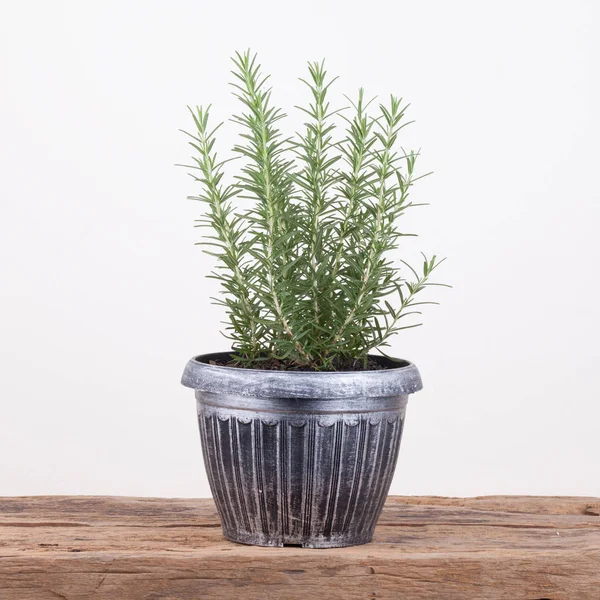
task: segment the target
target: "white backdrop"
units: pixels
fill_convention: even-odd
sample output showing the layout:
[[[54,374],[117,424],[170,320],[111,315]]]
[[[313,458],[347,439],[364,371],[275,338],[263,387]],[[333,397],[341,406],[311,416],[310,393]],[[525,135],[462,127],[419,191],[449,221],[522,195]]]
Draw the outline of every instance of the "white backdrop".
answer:
[[[192,391],[179,386],[180,373],[190,355],[227,348],[218,332],[219,310],[208,303],[213,287],[203,277],[211,263],[193,244],[199,232],[191,227],[201,206],[184,198],[198,190],[175,163],[188,161],[187,141],[177,129],[191,127],[185,105],[213,102],[215,115],[224,120],[237,107],[229,94],[229,55],[252,46],[276,85],[275,100],[291,112],[290,129],[299,120],[292,106],[307,96],[297,78],[305,74],[305,61],[327,57],[330,73],[341,75],[334,94],[354,94],[359,85],[382,97],[393,91],[411,103],[410,116],[418,120],[407,133],[407,144],[423,148],[422,168],[436,173],[415,189],[415,200],[432,203],[407,217],[407,227],[421,234],[405,244],[408,258],[422,250],[449,257],[438,276],[455,287],[435,294],[442,304],[427,311],[424,326],[395,338],[392,353],[418,363],[426,389],[412,398],[393,493],[454,495],[511,494],[600,495],[599,291],[599,227],[600,51],[598,2],[537,0],[388,2],[318,1],[140,2],[3,1],[0,20],[1,68],[0,121],[2,295],[0,314],[1,333],[0,494],[111,494],[202,497],[210,494],[202,464]],[[235,127],[228,125],[221,145],[225,152],[232,143]]]

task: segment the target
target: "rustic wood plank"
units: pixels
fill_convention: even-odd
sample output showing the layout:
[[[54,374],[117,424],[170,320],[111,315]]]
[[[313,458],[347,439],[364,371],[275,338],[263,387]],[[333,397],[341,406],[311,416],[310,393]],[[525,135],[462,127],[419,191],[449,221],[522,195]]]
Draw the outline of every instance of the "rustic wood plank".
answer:
[[[213,500],[58,496],[0,498],[0,600],[179,600],[218,599],[262,600],[269,599],[378,600],[383,599],[426,600],[600,600],[600,498],[486,497],[465,499],[428,497],[389,497],[372,544],[350,548],[322,550],[263,548],[238,545],[223,540]]]

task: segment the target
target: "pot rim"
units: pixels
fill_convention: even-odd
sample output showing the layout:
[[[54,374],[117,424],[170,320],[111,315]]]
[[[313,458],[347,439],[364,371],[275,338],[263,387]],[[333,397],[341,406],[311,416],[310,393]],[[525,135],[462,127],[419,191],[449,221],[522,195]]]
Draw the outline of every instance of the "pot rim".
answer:
[[[228,352],[209,353],[192,357],[188,362],[183,373],[181,384],[201,392],[268,398],[335,399],[363,397],[379,397],[411,394],[422,389],[422,382],[417,366],[407,360],[394,358],[385,362],[402,362],[402,366],[379,370],[361,371],[279,371],[212,365],[207,361],[227,358],[232,354]],[[382,360],[373,356],[374,360]]]

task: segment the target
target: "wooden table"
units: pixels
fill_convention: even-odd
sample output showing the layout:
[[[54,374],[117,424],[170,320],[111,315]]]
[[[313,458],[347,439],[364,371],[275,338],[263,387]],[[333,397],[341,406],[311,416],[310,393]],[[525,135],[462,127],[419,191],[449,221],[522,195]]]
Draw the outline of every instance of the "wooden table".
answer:
[[[467,499],[428,497],[389,497],[372,544],[350,548],[325,550],[259,548],[234,544],[223,539],[213,500],[106,497],[54,497],[0,498],[0,600],[179,600],[218,599],[253,600],[277,599],[362,600],[397,599],[483,600],[488,599],[525,600],[600,600],[600,498],[490,497]]]

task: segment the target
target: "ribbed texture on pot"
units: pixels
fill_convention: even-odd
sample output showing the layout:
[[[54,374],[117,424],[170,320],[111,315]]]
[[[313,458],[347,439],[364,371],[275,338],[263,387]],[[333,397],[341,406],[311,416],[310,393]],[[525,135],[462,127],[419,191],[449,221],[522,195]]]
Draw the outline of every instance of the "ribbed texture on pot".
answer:
[[[260,400],[258,409],[247,397],[197,392],[198,418],[206,468],[212,492],[221,517],[224,535],[235,542],[267,546],[300,545],[313,548],[339,547],[370,542],[395,470],[405,416],[407,395],[369,399],[357,398],[345,400]]]

